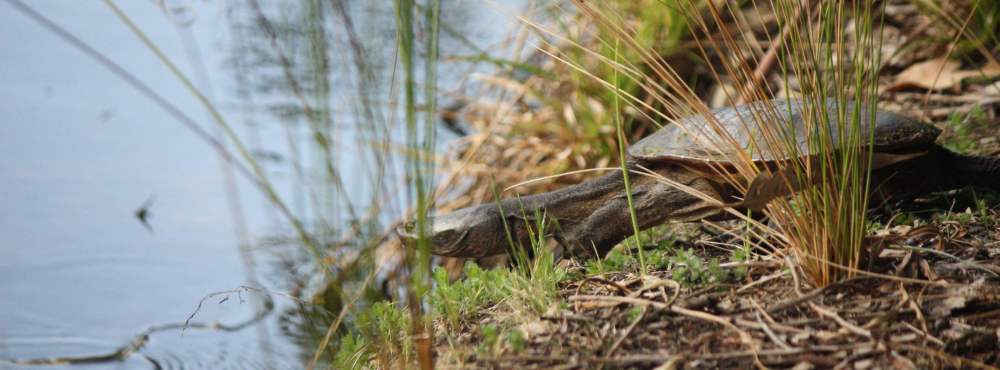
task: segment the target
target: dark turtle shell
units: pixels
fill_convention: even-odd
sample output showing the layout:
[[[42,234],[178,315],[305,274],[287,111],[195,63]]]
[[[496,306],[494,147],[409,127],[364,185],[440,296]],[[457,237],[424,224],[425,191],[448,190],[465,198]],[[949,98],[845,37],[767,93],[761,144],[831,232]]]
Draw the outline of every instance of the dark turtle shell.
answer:
[[[807,124],[805,117],[819,117],[823,114],[828,114],[829,137],[834,146],[839,148],[841,139],[836,122],[839,114],[850,115],[859,107],[862,121],[868,121],[871,111],[868,105],[847,101],[843,110],[838,109],[838,102],[832,99],[826,100],[825,107],[803,108],[816,104],[798,99],[759,101],[742,106],[721,108],[711,111],[719,125],[710,125],[704,115],[698,114],[680,119],[632,145],[628,152],[631,157],[643,161],[679,161],[693,163],[720,162],[727,163],[736,157],[736,149],[745,150],[756,162],[769,162],[785,160],[788,146],[776,141],[781,139],[772,136],[793,138],[800,154],[814,154],[806,130],[811,128],[817,135],[823,132],[817,124]],[[897,152],[925,146],[934,142],[940,132],[936,127],[889,112],[875,110],[874,133],[866,122],[859,125],[866,142],[869,135],[874,134],[874,149],[878,152]],[[765,139],[765,134],[777,130],[761,130],[761,123],[785,132],[787,135],[769,135],[770,141]],[[720,133],[719,129],[726,131],[733,141]]]

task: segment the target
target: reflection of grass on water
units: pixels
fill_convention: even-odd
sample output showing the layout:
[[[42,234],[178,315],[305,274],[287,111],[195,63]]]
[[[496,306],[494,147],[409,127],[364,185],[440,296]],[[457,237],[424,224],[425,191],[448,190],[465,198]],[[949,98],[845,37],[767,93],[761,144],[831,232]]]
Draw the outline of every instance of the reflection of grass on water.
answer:
[[[367,331],[376,327],[404,323],[391,317],[402,317],[415,326],[412,335],[426,330],[420,315],[420,305],[409,305],[415,309],[402,316],[395,304],[374,302],[386,298],[375,283],[380,266],[374,249],[387,237],[387,214],[399,215],[405,204],[415,202],[420,214],[425,214],[430,202],[427,196],[434,170],[424,153],[433,153],[433,115],[418,116],[417,106],[425,106],[433,113],[434,83],[425,83],[425,98],[418,103],[417,55],[428,55],[426,66],[435,66],[432,55],[415,51],[412,3],[397,3],[396,22],[386,22],[391,10],[373,3],[363,4],[311,0],[300,5],[286,4],[278,9],[283,17],[273,17],[273,10],[251,1],[246,28],[259,31],[257,39],[244,40],[247,48],[265,56],[256,60],[273,61],[252,67],[264,95],[269,93],[280,99],[292,99],[280,103],[286,139],[291,153],[289,165],[295,177],[293,189],[297,213],[309,222],[309,236],[325,249],[320,260],[327,277],[315,301],[340,314],[329,320],[307,320],[301,329],[316,341],[304,344],[316,353],[310,359],[310,367],[354,345],[409,338],[410,334],[389,335],[383,330]],[[372,44],[372,36],[393,24],[410,32],[399,32],[399,75],[387,69],[393,64],[373,62],[390,56],[391,45]],[[403,284],[409,293],[397,300],[423,296],[428,274],[429,255],[406,255],[406,265],[426,267],[410,269],[415,284]],[[400,168],[392,149],[403,131],[407,148],[404,167]],[[384,271],[380,276],[396,282],[401,271]],[[409,363],[409,344],[399,351],[401,363]],[[422,81],[435,81],[432,67]],[[396,110],[400,94],[405,102]],[[372,17],[355,17],[360,11]],[[424,45],[429,51],[437,45]],[[260,44],[271,45],[262,50]]]
[[[111,0],[106,3],[202,104],[228,140],[228,148],[159,96],[151,94],[218,150],[221,155],[264,193],[269,203],[295,231],[296,243],[310,252],[303,257],[294,251],[286,256],[291,262],[305,257],[313,268],[301,278],[305,281],[319,274],[324,283],[305,287],[325,309],[303,311],[304,319],[298,329],[313,339],[304,343],[311,353],[309,367],[351,348],[364,348],[374,354],[365,344],[381,341],[404,346],[386,361],[410,365],[411,342],[430,329],[429,320],[422,319],[422,304],[409,304],[410,312],[404,314],[395,303],[377,302],[388,298],[420,303],[430,288],[430,257],[425,244],[416,255],[408,247],[403,266],[377,260],[375,248],[388,238],[388,214],[400,215],[401,204],[416,203],[417,225],[423,225],[430,206],[434,172],[433,166],[436,78],[436,52],[438,4],[433,2],[419,24],[428,26],[421,51],[417,51],[415,5],[404,0],[396,4],[396,21],[381,25],[376,17],[361,26],[376,28],[394,24],[400,29],[398,47],[405,82],[399,83],[394,71],[370,61],[398,48],[372,44],[355,29],[353,14],[361,11],[390,13],[373,3],[365,4],[366,9],[352,9],[345,2],[310,0],[301,4],[283,3],[276,7],[250,0],[246,5],[230,4],[236,53],[231,60],[244,109],[256,108],[255,101],[267,107],[286,135],[288,167],[293,175],[291,203],[286,200],[272,178],[276,169],[260,159],[278,160],[285,157],[260,147],[260,134],[268,128],[249,124],[251,146],[245,144],[235,128],[188,78]],[[393,145],[400,135],[397,102],[400,84],[404,99],[403,110],[406,169],[397,168]],[[399,296],[382,290],[373,282],[384,280],[401,283],[406,294]],[[430,341],[426,340],[417,353],[423,368],[430,368]],[[412,323],[412,329],[397,337],[386,332],[405,323]],[[417,78],[416,66],[423,65],[425,74]],[[347,44],[351,53],[335,52]],[[311,311],[338,314],[314,316]],[[418,116],[418,105],[426,114]],[[238,161],[228,150],[236,151]]]
[[[301,235],[299,242],[324,246],[319,261],[326,278],[315,299],[339,316],[316,322],[311,318],[300,328],[316,341],[304,344],[316,353],[310,357],[310,368],[325,359],[359,358],[371,353],[379,364],[407,366],[414,360],[430,369],[430,342],[412,341],[430,331],[429,319],[424,319],[422,304],[408,304],[406,314],[398,302],[421,302],[430,288],[430,256],[425,242],[411,248],[376,251],[389,238],[387,225],[411,205],[421,231],[432,204],[436,85],[439,4],[435,1],[420,9],[411,1],[398,1],[392,10],[382,4],[311,0],[300,5],[286,4],[277,9],[265,8],[255,2],[234,17],[247,16],[245,27],[252,30],[241,46],[257,54],[247,59],[265,61],[250,67],[249,91],[280,100],[274,112],[280,115],[291,155],[288,163],[294,176],[293,195],[296,214],[307,222],[310,233]],[[372,44],[387,27],[396,31],[396,46]],[[382,280],[387,284],[401,284],[403,294],[378,289]],[[404,264],[395,266],[380,259],[386,256],[393,260],[402,251]],[[396,147],[399,138],[406,138],[403,150]],[[395,22],[387,22],[393,10]],[[246,59],[247,55],[238,55],[233,59]],[[271,15],[280,10],[281,18]]]

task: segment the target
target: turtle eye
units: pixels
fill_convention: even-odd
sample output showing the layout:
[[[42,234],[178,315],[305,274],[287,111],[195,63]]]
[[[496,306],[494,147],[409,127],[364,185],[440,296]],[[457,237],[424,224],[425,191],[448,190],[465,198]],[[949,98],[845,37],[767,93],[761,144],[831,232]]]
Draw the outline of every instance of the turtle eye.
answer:
[[[415,222],[411,221],[407,221],[400,224],[395,228],[396,234],[403,238],[412,240],[417,238],[417,230]]]

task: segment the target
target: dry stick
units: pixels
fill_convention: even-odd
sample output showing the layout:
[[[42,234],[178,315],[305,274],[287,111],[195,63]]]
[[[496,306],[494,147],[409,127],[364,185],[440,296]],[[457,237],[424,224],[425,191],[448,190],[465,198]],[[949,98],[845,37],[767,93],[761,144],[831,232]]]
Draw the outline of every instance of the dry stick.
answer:
[[[920,352],[949,362],[957,368],[973,368],[993,370],[1000,370],[1000,367],[998,367],[971,359],[957,356],[946,353],[942,351],[929,349],[924,347],[906,344],[892,344],[891,346],[897,349],[901,349],[907,351]]]
[[[805,9],[811,9],[812,6],[810,1],[806,0],[795,9],[793,21],[784,26],[780,36],[772,41],[767,51],[758,64],[756,69],[753,71],[749,85],[750,91],[755,92],[760,90],[759,88],[766,76],[774,67],[777,61],[778,52],[790,36],[792,29],[797,23]],[[745,94],[740,94],[737,103],[738,106],[747,102]]]
[[[226,194],[226,201],[237,242],[237,250],[243,263],[245,279],[249,285],[260,286],[257,276],[255,258],[251,250],[251,241],[245,219],[245,213],[241,203],[240,188],[237,183],[233,167],[228,161],[221,160],[219,164],[223,173],[223,188]],[[198,83],[206,93],[207,97],[214,105],[216,101],[213,87],[211,83],[197,39],[191,30],[178,24],[173,24],[186,46],[185,51],[189,59],[189,63],[194,67]],[[259,347],[265,358],[265,363],[269,364],[273,363],[272,355],[273,351],[269,340],[270,336],[266,325],[261,325],[257,327],[259,339]],[[214,134],[221,143],[225,143],[225,132],[217,125]],[[164,13],[168,12],[163,3],[162,4]]]
[[[914,312],[917,319],[920,322],[922,330],[921,334],[927,339],[933,341],[937,344],[944,346],[944,343],[939,339],[931,335],[925,318],[919,304],[916,301],[906,290],[902,284],[899,284],[899,289],[903,298],[909,306]],[[903,324],[910,325],[905,323]]]
[[[752,337],[747,333],[736,326],[732,323],[732,319],[717,316],[705,312],[640,298],[609,296],[585,295],[575,295],[568,298],[569,301],[603,301],[621,304],[633,304],[647,306],[652,306],[657,309],[666,310],[678,314],[718,324],[735,331],[740,337],[742,342],[747,345],[754,354],[755,362],[762,367],[759,358],[756,354],[757,350]]]
[[[627,295],[630,297],[638,297],[645,291],[659,288],[662,296],[663,296],[665,304],[672,305],[679,298],[681,291],[681,285],[676,281],[669,279],[657,279],[651,284],[645,285],[638,290]],[[669,287],[673,290],[674,294],[668,298],[663,290],[664,287]]]
[[[877,347],[873,348],[868,348],[862,349],[846,357],[831,369],[834,370],[838,370],[847,369],[850,364],[860,360],[864,358],[876,355],[886,351],[885,349],[881,349]]]
[[[625,365],[637,363],[660,363],[676,361],[684,359],[701,360],[721,360],[756,356],[784,356],[817,352],[826,353],[833,353],[862,348],[872,348],[878,344],[874,342],[864,342],[839,345],[822,345],[784,349],[769,349],[754,351],[736,351],[706,354],[668,355],[658,353],[654,354],[638,354],[618,357],[559,356],[531,355],[509,356],[494,358],[479,358],[480,361],[497,363],[521,361],[530,362],[569,362],[598,363],[620,365]],[[986,369],[995,369],[990,366]]]
[[[250,319],[234,324],[190,322],[191,318],[199,311],[202,305],[207,299],[221,295],[238,294],[251,291],[269,293],[268,291],[258,288],[243,286],[239,288],[221,292],[212,293],[202,298],[194,312],[183,322],[175,322],[151,326],[135,335],[127,344],[107,353],[92,355],[62,356],[58,357],[25,359],[0,359],[0,363],[6,362],[16,365],[60,365],[91,364],[123,361],[143,348],[151,335],[160,332],[180,329],[182,332],[188,328],[215,331],[235,332],[262,321],[274,308],[273,301],[268,293],[263,295],[266,299],[262,309],[257,312]],[[153,362],[149,357],[142,355],[148,361]],[[227,301],[228,296],[220,302]]]
[[[784,275],[784,271],[779,270],[769,275],[765,276],[761,278],[755,279],[750,283],[745,284],[736,290],[736,293],[740,293],[756,286],[770,281],[775,279],[780,278]]]
[[[799,296],[795,298],[789,299],[778,303],[771,307],[766,310],[769,314],[774,314],[786,308],[791,307],[810,300],[818,296],[825,291],[828,287],[823,287],[812,290],[808,293]]]
[[[995,316],[1000,316],[1000,309],[995,309],[989,311],[963,316],[962,315],[962,319],[968,322],[975,320],[979,320],[990,317]]]
[[[946,343],[934,336],[925,331],[921,330],[906,322],[902,322],[902,325],[909,330],[920,336],[926,340],[930,341],[939,346],[942,347],[946,346]]]
[[[798,265],[792,261],[790,256],[786,255],[783,260],[786,262],[792,277],[794,285],[793,286],[795,291],[798,296],[803,296],[800,288],[801,284],[797,271]]]
[[[576,294],[579,294],[582,287],[586,285],[586,283],[598,283],[614,287],[621,293],[625,295],[629,295],[633,292],[626,287],[616,282],[597,277],[590,277],[583,280],[578,286],[576,290]]]
[[[758,312],[755,312],[755,318],[763,332],[776,344],[783,349],[788,349],[792,348],[774,333],[770,328],[767,323],[764,322],[761,317],[761,311],[758,306]]]
[[[855,325],[842,318],[842,317],[835,312],[824,308],[818,305],[809,302],[811,308],[821,315],[831,318],[845,329],[855,334],[869,338],[871,338],[871,332]]]
[[[958,262],[959,267],[981,270],[995,277],[998,276],[997,272],[990,268],[978,263],[976,263],[974,259],[963,259],[952,254],[946,252],[928,248],[900,245],[901,248],[916,251],[934,254],[952,259]]]
[[[643,306],[641,312],[617,339],[610,348],[606,354],[607,356],[611,356],[618,349],[621,344],[631,333],[638,323],[642,321],[647,311],[647,307]]]
[[[779,323],[766,311],[758,305],[758,311],[762,316],[773,328],[784,331],[798,333],[803,333],[808,331],[801,329],[791,326]]]
[[[830,261],[819,259],[821,258],[805,254],[801,254],[804,256],[811,259],[816,259],[832,267],[853,272],[859,275],[863,275],[874,278],[878,278],[910,284],[916,284],[930,286],[946,287],[957,286],[961,286],[964,284],[952,284],[942,281],[932,281],[902,277],[872,272],[856,268],[854,268]]]

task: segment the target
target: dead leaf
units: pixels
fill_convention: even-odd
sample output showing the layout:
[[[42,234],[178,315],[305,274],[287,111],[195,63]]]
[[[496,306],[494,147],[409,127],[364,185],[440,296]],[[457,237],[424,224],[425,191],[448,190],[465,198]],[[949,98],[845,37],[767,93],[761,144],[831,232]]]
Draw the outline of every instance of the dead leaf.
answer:
[[[992,78],[1000,75],[1000,64],[991,62],[976,70],[960,70],[961,64],[957,61],[941,57],[913,64],[898,75],[894,84],[890,85],[889,90],[896,90],[915,87],[930,90],[941,90],[959,87],[963,80],[977,77]]]

